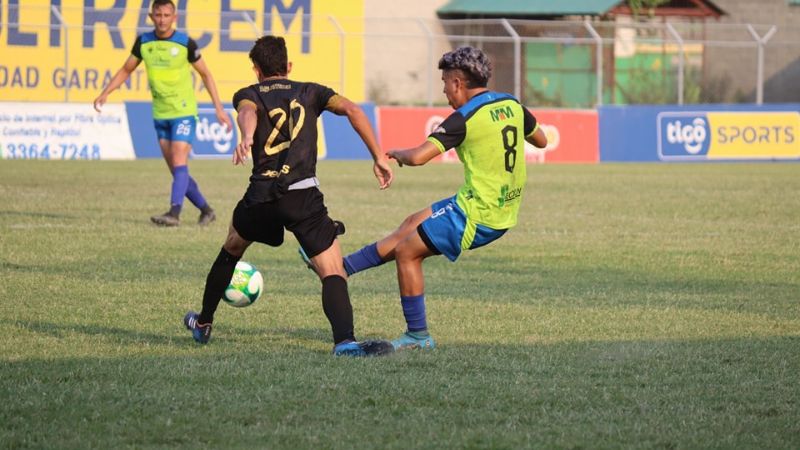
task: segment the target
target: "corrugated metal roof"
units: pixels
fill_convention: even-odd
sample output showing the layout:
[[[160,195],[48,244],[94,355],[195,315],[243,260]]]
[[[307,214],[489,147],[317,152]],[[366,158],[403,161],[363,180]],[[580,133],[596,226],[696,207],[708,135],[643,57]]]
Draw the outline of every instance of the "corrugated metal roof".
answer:
[[[436,11],[438,14],[451,15],[455,14],[474,15],[547,16],[574,15],[597,15],[602,14],[621,2],[621,0],[561,0],[557,1],[551,0],[453,0]]]

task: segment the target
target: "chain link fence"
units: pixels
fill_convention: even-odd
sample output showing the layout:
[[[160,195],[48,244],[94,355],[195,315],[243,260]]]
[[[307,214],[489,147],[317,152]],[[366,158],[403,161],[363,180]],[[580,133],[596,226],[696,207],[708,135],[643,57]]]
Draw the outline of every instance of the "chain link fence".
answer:
[[[338,69],[321,81],[350,96],[385,104],[441,105],[444,101],[437,63],[441,54],[461,45],[475,45],[488,52],[495,68],[490,88],[515,94],[526,104],[547,107],[591,108],[597,105],[800,102],[800,27],[702,22],[641,22],[619,17],[614,21],[587,20],[547,21],[491,19],[441,20],[433,18],[326,17],[302,15],[260,17],[252,12],[240,11],[235,13],[211,12],[220,29],[195,29],[179,16],[178,26],[202,45],[216,45],[234,31],[224,23],[236,20],[238,43],[254,39],[269,31],[302,40],[313,39],[338,63]],[[49,40],[48,56],[63,62],[65,74],[75,62],[69,50],[85,41],[92,27],[67,21],[64,7],[50,7],[36,17],[49,17],[49,21],[22,22],[16,4],[8,4],[7,33],[25,39],[25,30],[44,30],[43,37]],[[107,27],[104,36],[130,35],[151,29],[144,10],[135,12],[140,18],[137,28]],[[214,73],[222,87],[252,83],[252,73]],[[363,92],[346,92],[348,72],[363,70]],[[348,43],[358,42],[363,52],[357,59]],[[107,15],[132,13],[111,8],[96,12]],[[301,31],[286,24],[302,19]],[[70,101],[70,85],[65,86],[63,100]],[[247,48],[235,49],[246,59]],[[363,61],[363,67],[353,67],[352,61]],[[285,27],[271,27],[274,21]]]

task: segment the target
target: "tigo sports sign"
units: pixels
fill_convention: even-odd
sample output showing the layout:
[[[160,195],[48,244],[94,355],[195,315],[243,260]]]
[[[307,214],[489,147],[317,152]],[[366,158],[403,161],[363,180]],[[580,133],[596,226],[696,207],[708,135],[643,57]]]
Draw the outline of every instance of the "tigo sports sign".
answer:
[[[788,111],[754,112],[749,111],[737,112],[719,112],[687,111],[685,112],[661,112],[657,116],[658,157],[662,160],[711,160],[734,159],[800,159],[800,113]]]

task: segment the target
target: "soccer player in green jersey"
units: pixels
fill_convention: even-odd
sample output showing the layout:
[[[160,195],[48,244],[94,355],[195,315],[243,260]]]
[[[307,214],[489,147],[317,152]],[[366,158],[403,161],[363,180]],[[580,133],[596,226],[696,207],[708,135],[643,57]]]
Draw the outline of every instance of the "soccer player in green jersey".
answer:
[[[422,165],[453,147],[464,166],[465,182],[454,196],[439,201],[407,217],[399,228],[384,238],[346,257],[344,263],[348,276],[395,259],[402,307],[407,324],[407,331],[392,343],[395,349],[432,349],[436,344],[427,329],[422,261],[427,257],[442,254],[454,262],[464,250],[481,247],[499,238],[516,223],[526,180],[524,140],[544,149],[548,141],[533,115],[511,95],[489,91],[486,86],[491,75],[490,60],[480,49],[463,47],[443,55],[438,64],[444,84],[444,93],[454,111],[419,147],[389,151],[387,155],[402,165]]]
[[[188,171],[188,161],[194,135],[198,111],[191,74],[191,66],[199,73],[215,107],[217,120],[230,132],[232,124],[220,101],[213,76],[199,53],[196,42],[185,34],[173,28],[177,18],[175,5],[172,0],[154,0],[149,15],[155,26],[154,30],[137,37],[129,57],[94,102],[95,108],[99,113],[109,94],[124,83],[143,60],[147,69],[148,81],[153,98],[153,111],[154,123],[162,154],[173,177],[171,189],[170,209],[166,213],[151,217],[151,221],[162,226],[178,226],[184,197],[188,198],[201,212],[198,223],[205,226],[215,220],[215,214]]]

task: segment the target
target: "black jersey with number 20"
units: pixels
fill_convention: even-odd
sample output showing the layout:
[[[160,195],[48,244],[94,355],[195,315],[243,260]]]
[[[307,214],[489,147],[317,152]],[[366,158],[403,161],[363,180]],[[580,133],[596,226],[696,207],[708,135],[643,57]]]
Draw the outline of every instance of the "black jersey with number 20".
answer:
[[[248,204],[252,204],[273,201],[285,194],[291,185],[295,182],[316,176],[317,150],[317,119],[322,113],[335,92],[328,87],[314,83],[298,82],[286,79],[272,79],[240,89],[233,97],[233,107],[238,110],[240,105],[247,101],[257,107],[257,125],[253,140],[252,153],[253,169],[245,199]]]

